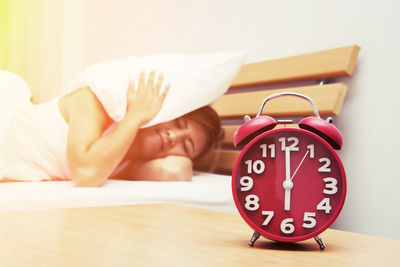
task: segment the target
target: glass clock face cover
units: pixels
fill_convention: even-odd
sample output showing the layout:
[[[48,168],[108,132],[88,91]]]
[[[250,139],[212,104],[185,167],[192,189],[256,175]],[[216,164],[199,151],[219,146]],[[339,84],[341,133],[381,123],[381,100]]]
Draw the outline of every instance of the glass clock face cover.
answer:
[[[232,177],[232,186],[235,203],[241,215],[251,227],[264,236],[278,241],[293,242],[304,240],[315,236],[323,231],[331,225],[340,212],[344,202],[346,191],[346,182],[344,168],[336,153],[328,143],[318,136],[305,130],[290,128],[283,128],[270,131],[260,135],[254,139],[243,149],[236,162]]]

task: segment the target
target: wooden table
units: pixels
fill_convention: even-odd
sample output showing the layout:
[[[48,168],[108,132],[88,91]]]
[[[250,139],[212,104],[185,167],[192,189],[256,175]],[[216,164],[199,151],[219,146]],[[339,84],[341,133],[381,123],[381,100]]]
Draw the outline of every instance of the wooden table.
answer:
[[[30,211],[0,212],[0,266],[7,266],[268,266],[274,265],[301,266],[400,266],[400,241],[335,230],[328,230],[321,234],[327,246],[323,252],[313,239],[293,244],[272,242],[261,237],[252,248],[247,243],[253,232],[238,215],[167,204],[145,205]]]

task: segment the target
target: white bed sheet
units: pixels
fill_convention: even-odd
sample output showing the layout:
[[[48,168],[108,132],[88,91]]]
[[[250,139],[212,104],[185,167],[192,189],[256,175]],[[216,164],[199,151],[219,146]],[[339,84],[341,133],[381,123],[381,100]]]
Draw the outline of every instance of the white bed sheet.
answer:
[[[0,183],[0,211],[19,210],[32,210],[66,208],[143,204],[156,203],[171,203],[197,207],[218,211],[231,212],[235,213],[236,211],[231,191],[231,177],[227,175],[222,175],[198,172],[195,175],[192,182],[156,182],[109,180],[103,187],[97,188],[84,188],[74,187],[71,181],[34,182],[22,182]]]

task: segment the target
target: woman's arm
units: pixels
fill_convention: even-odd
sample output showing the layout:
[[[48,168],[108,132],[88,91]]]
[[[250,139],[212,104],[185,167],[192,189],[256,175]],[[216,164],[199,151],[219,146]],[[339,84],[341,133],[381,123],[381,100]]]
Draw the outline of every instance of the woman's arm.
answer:
[[[159,93],[162,81],[161,75],[154,86],[154,72],[152,72],[149,77],[147,84],[145,86],[144,75],[145,74],[141,73],[137,90],[135,90],[133,83],[130,84],[127,94],[127,110],[126,115],[113,131],[103,137],[103,132],[112,122],[98,99],[89,88],[82,89],[70,96],[69,103],[67,110],[67,117],[69,128],[67,146],[67,157],[73,181],[76,186],[101,186],[122,160],[133,141],[141,125],[145,124],[153,118],[159,111],[169,88],[165,89],[161,94]]]
[[[129,180],[156,181],[191,181],[193,174],[193,165],[192,160],[188,158],[183,156],[167,156],[167,157],[155,159],[148,161],[136,161],[112,178],[118,179]]]

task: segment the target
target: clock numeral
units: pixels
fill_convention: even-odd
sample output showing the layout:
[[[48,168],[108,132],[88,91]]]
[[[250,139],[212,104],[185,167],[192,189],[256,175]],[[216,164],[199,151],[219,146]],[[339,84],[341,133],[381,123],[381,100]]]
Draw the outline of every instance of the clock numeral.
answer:
[[[287,150],[285,149],[287,148],[292,151],[299,151],[299,146],[298,148],[299,140],[299,139],[295,137],[291,137],[287,138],[283,137],[278,139],[281,144],[281,150],[283,151]],[[290,146],[289,143],[287,146],[286,141],[287,143],[291,142]]]
[[[311,144],[307,146],[308,151],[309,149],[309,154],[310,158],[314,158],[314,146],[315,148],[314,144]]]
[[[263,161],[259,160],[255,160],[254,163],[252,160],[248,160],[244,162],[247,166],[247,173],[251,174],[253,171],[257,174],[259,174],[263,173],[265,169],[265,165]]]
[[[274,211],[262,211],[262,215],[267,216],[263,223],[262,224],[263,226],[267,226],[273,217],[274,215]]]
[[[259,197],[256,195],[253,194],[246,196],[246,201],[245,208],[250,211],[253,211],[258,210],[259,206]]]
[[[328,198],[324,198],[317,206],[317,210],[322,210],[326,212],[324,213],[330,213],[330,212],[332,208],[330,205],[330,199]]]
[[[323,181],[326,183],[325,186],[326,187],[323,192],[325,194],[334,194],[338,191],[337,184],[337,179],[336,179],[332,177],[328,177],[323,179]]]
[[[316,218],[315,220],[316,213],[314,212],[305,212],[304,214],[303,225],[301,225],[305,228],[311,228],[315,227],[316,223]]]
[[[319,161],[321,163],[325,162],[324,163],[318,170],[318,172],[331,172],[331,170],[330,166],[331,162],[329,158],[320,158]]]
[[[269,157],[271,158],[275,158],[275,144],[271,144],[267,146],[267,144],[262,144],[261,146],[260,144],[261,151],[262,149],[262,158],[266,158],[268,155],[268,149],[270,150]]]
[[[240,178],[240,185],[243,186],[239,189],[242,191],[248,191],[252,189],[253,185],[253,179],[251,177],[247,176],[244,176]]]
[[[295,228],[293,224],[293,218],[287,218],[282,221],[280,226],[282,233],[287,234],[292,234],[295,230]]]

